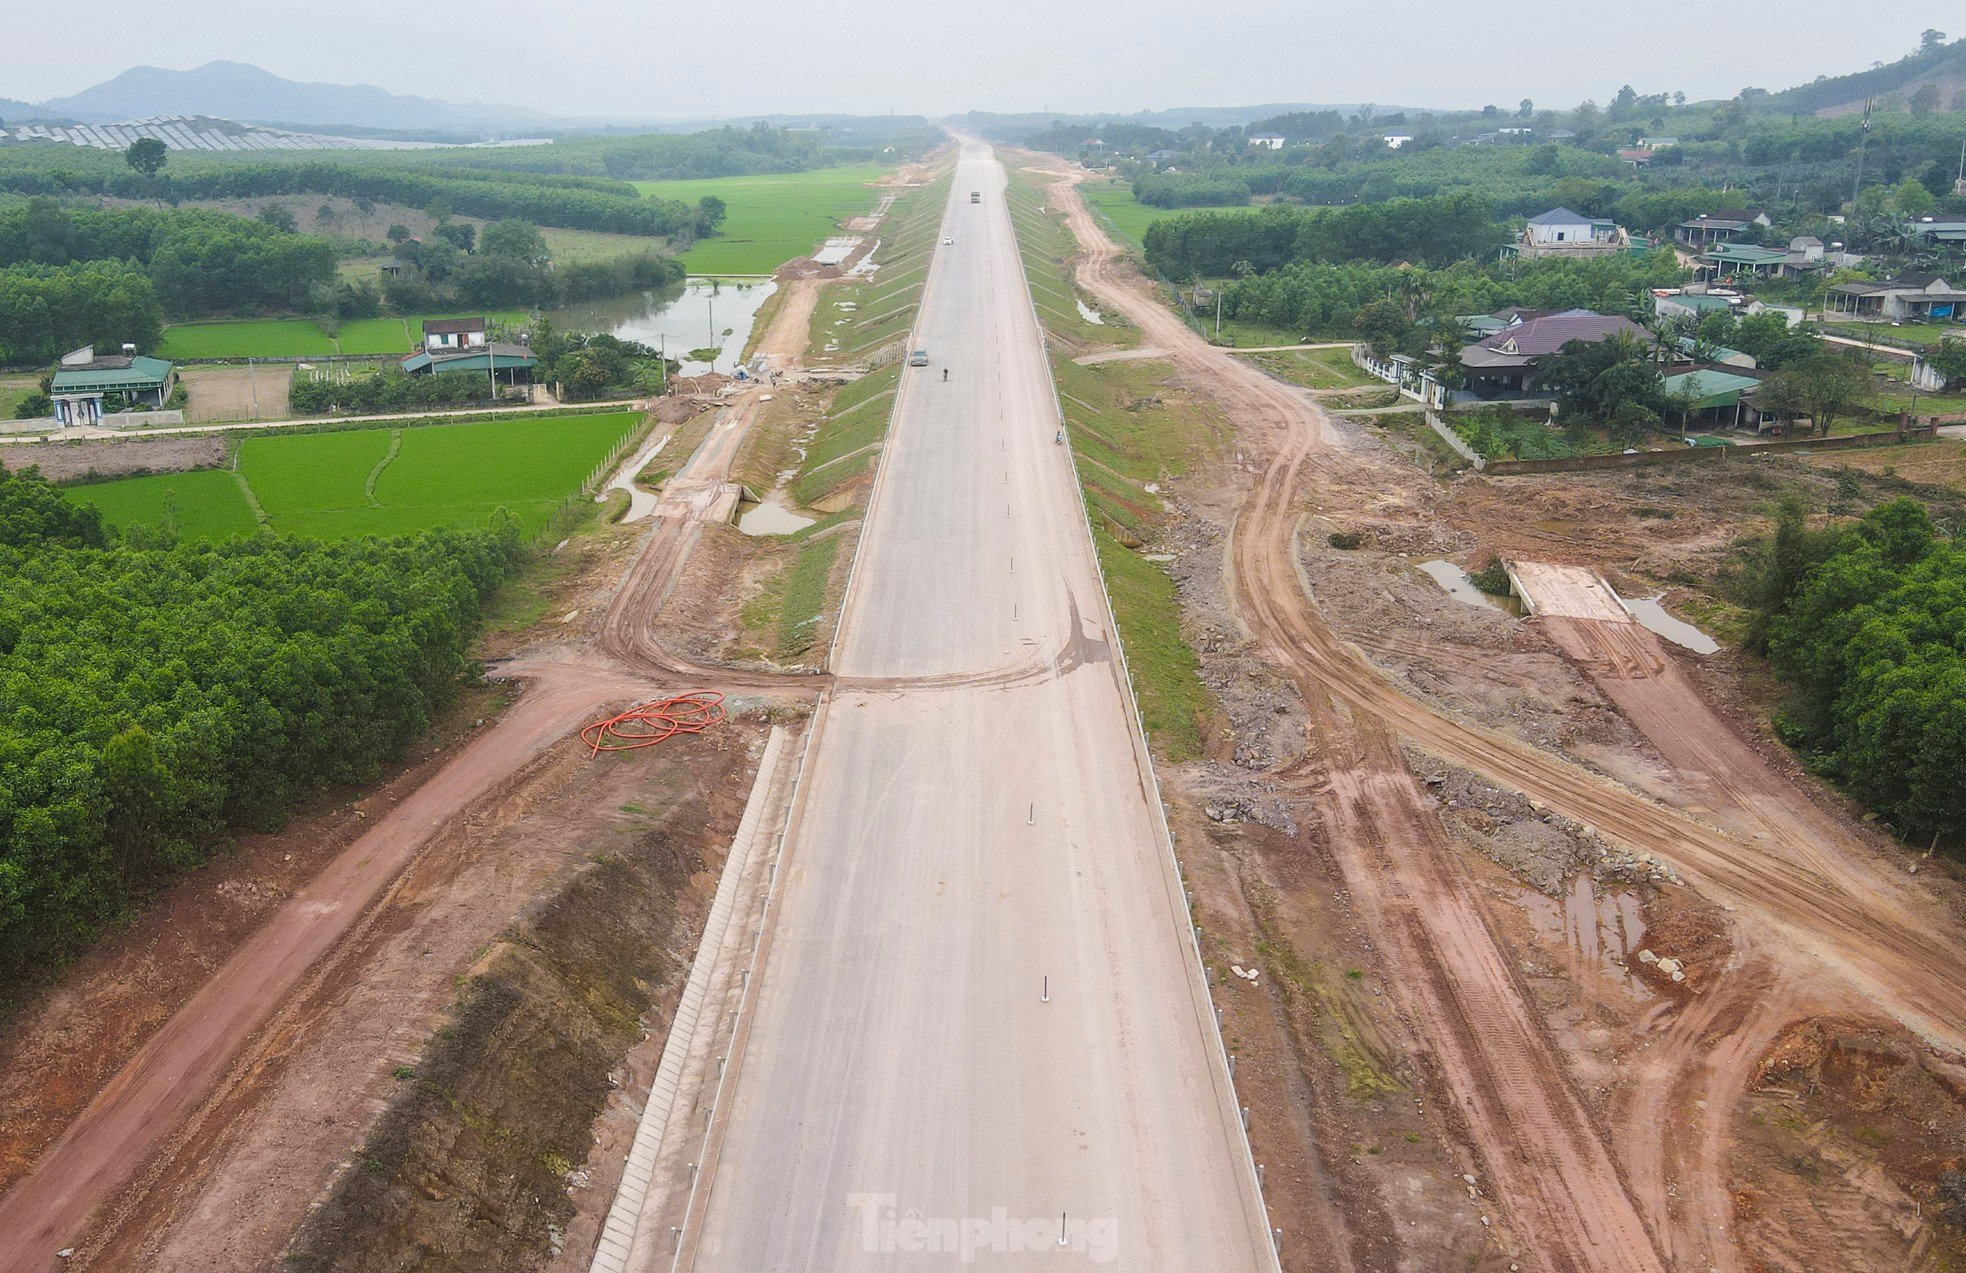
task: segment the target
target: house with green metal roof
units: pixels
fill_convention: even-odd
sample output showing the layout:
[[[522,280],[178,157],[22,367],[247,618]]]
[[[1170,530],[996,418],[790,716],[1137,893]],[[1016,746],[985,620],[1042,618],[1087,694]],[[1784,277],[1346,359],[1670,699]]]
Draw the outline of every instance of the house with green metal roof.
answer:
[[[64,427],[97,424],[111,410],[163,409],[176,383],[175,365],[166,360],[135,355],[133,346],[125,345],[123,354],[99,357],[91,345],[64,355],[51,379],[49,394],[54,403],[54,416]]]
[[[509,385],[530,384],[538,359],[527,345],[490,340],[489,319],[471,318],[424,321],[423,351],[402,360],[401,369],[409,374],[470,373],[491,379],[496,383]]]
[[[1754,411],[1750,399],[1761,383],[1759,377],[1744,374],[1738,369],[1704,366],[1664,377],[1661,388],[1668,401],[1685,411],[1684,424],[1699,423],[1733,427],[1759,423],[1759,413]]]
[[[526,346],[501,342],[490,342],[451,353],[424,351],[403,359],[401,366],[403,371],[411,375],[422,374],[470,373],[483,377],[490,376],[500,384],[513,385],[530,383],[533,371],[538,365],[538,357]]]
[[[1733,242],[1717,242],[1708,246],[1699,257],[1698,277],[1708,280],[1744,274],[1754,276],[1781,273],[1789,258],[1787,250]]]

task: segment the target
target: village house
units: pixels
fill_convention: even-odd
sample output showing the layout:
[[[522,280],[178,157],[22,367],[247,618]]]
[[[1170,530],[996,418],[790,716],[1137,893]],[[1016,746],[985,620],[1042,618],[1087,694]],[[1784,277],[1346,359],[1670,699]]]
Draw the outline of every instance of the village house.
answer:
[[[1657,317],[1666,318],[1688,315],[1696,319],[1715,312],[1731,312],[1741,308],[1746,298],[1732,292],[1722,291],[1701,293],[1670,289],[1655,289],[1652,293],[1653,312]]]
[[[1714,243],[1699,255],[1696,266],[1696,277],[1704,281],[1782,274],[1790,254],[1782,249],[1722,241]]]
[[[1790,240],[1781,273],[1787,277],[1797,277],[1827,267],[1827,249],[1822,240],[1813,236],[1796,236]]]
[[[1667,417],[1684,427],[1700,425],[1710,427],[1754,427],[1759,431],[1772,419],[1763,415],[1754,403],[1754,396],[1760,385],[1761,377],[1747,369],[1702,364],[1666,375],[1660,387],[1668,402],[1675,404],[1667,410]]]
[[[432,354],[453,353],[466,349],[484,346],[488,341],[489,322],[484,317],[441,320],[426,320],[423,325],[423,342],[425,351]]]
[[[1248,139],[1248,144],[1253,147],[1260,147],[1272,150],[1282,150],[1286,143],[1286,138],[1279,134],[1270,133],[1252,134]]]
[[[488,322],[484,317],[452,320],[429,320],[424,323],[423,350],[401,361],[402,370],[409,374],[470,373],[489,377],[498,383],[510,385],[529,384],[539,360],[526,345],[490,340]]]
[[[1591,343],[1628,336],[1652,346],[1657,342],[1644,328],[1621,316],[1605,316],[1583,308],[1554,312],[1511,307],[1492,314],[1459,316],[1459,323],[1479,338],[1461,350],[1460,357],[1466,389],[1450,390],[1421,366],[1422,360],[1403,353],[1380,359],[1363,344],[1354,347],[1353,358],[1358,367],[1399,388],[1401,394],[1434,408],[1473,401],[1536,400],[1535,368],[1539,361],[1573,341]]]
[[[167,360],[136,355],[135,346],[125,344],[121,355],[97,356],[94,346],[86,346],[63,356],[49,383],[54,418],[65,427],[97,424],[110,411],[136,409],[163,409],[176,383],[176,368]]]
[[[1602,315],[1582,308],[1523,321],[1462,348],[1460,360],[1470,395],[1483,399],[1534,396],[1537,387],[1536,370],[1540,361],[1574,341],[1592,344],[1624,337],[1652,344],[1650,333],[1626,317]]]
[[[1966,220],[1949,220],[1943,221],[1926,216],[1912,226],[1913,233],[1935,245],[1955,245],[1966,244]]]
[[[1671,342],[1672,349],[1685,358],[1691,360],[1697,355],[1705,355],[1704,361],[1715,366],[1743,370],[1754,370],[1757,366],[1757,361],[1751,354],[1716,344],[1705,344],[1694,336],[1681,336]]]
[[[1861,320],[1897,322],[1966,319],[1966,294],[1937,275],[1925,273],[1908,273],[1889,280],[1849,282],[1827,288],[1826,311],[1833,315]]]
[[[1630,235],[1609,218],[1587,217],[1566,207],[1556,207],[1529,219],[1516,244],[1516,252],[1524,258],[1557,257],[1593,257],[1630,248]]]
[[[1768,227],[1773,223],[1765,213],[1746,209],[1723,209],[1680,223],[1674,234],[1680,242],[1695,246],[1729,242],[1744,233],[1751,226]]]

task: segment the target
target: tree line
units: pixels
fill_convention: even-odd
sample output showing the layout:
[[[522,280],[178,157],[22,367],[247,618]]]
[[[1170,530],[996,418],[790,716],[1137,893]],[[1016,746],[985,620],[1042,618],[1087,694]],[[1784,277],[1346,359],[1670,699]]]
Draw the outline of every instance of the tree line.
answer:
[[[415,270],[386,281],[379,294],[399,313],[415,313],[458,306],[498,308],[525,307],[550,308],[581,301],[666,287],[682,281],[686,270],[676,257],[650,250],[598,260],[553,261],[546,239],[535,225],[509,218],[479,231],[468,223],[442,223],[423,241],[395,234],[394,257]],[[336,306],[339,317],[366,317],[375,309],[376,293],[345,285]],[[723,221],[723,202],[708,196],[697,207],[698,221],[707,234]]]
[[[416,169],[345,158],[296,162],[184,160],[174,156],[166,172],[149,177],[109,152],[12,148],[0,151],[0,190],[29,195],[83,194],[166,201],[264,198],[289,195],[339,196],[418,207],[441,204],[453,213],[492,220],[518,218],[542,225],[659,237],[686,235],[694,230],[696,209],[681,201],[640,196],[631,185],[611,180],[470,168],[427,161]]]
[[[0,364],[43,363],[83,343],[155,345],[165,315],[192,316],[223,312],[288,311],[306,308],[312,296],[335,277],[335,250],[322,240],[285,232],[254,220],[205,210],[133,208],[66,208],[47,198],[0,208]]]
[[[0,269],[0,365],[34,365],[50,363],[66,351],[91,343],[114,351],[125,341],[146,349],[154,347],[162,331],[161,309],[151,279],[141,268],[122,261],[95,261],[69,266],[20,266]]]
[[[1419,199],[1396,199],[1373,205],[1326,208],[1271,205],[1258,210],[1199,212],[1161,219],[1150,226],[1143,241],[1148,262],[1168,277],[1219,277],[1263,272],[1296,262],[1406,262],[1442,265],[1467,257],[1491,255],[1508,237],[1485,199],[1466,191]]]
[[[262,535],[213,544],[173,544],[168,531],[116,535],[33,472],[0,471],[0,976],[17,989],[44,976],[169,878],[207,859],[232,832],[275,826],[294,803],[333,785],[369,781],[418,737],[459,685],[484,601],[512,570],[521,550],[515,522],[500,515],[489,530],[323,542]]]
[[[450,167],[566,175],[583,175],[623,180],[669,180],[802,171],[826,164],[821,133],[789,130],[760,122],[749,127],[730,126],[688,134],[653,133],[622,137],[574,136],[558,138],[549,146],[446,152],[443,162]]]
[[[1509,305],[1551,310],[1587,308],[1603,313],[1630,313],[1646,288],[1678,286],[1687,276],[1669,250],[1582,260],[1557,258],[1505,261],[1459,261],[1440,269],[1355,262],[1294,262],[1267,273],[1237,279],[1223,286],[1223,316],[1304,333],[1377,336],[1384,328],[1361,326],[1357,316],[1371,302],[1395,297],[1406,322],[1380,352],[1423,352],[1415,343],[1431,340],[1436,319],[1493,312]]]

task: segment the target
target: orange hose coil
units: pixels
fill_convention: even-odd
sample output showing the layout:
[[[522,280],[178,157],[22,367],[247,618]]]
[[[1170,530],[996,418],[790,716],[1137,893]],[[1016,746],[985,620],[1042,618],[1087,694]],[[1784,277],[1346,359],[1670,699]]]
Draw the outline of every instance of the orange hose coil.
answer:
[[[590,757],[605,751],[627,751],[653,746],[679,734],[697,734],[725,719],[721,692],[703,690],[648,702],[583,727],[580,737],[591,748]]]

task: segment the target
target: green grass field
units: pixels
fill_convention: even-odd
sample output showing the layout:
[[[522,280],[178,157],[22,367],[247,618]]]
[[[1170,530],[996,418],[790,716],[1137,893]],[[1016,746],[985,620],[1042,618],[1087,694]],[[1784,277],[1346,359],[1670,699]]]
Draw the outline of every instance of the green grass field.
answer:
[[[1191,212],[1215,210],[1245,210],[1251,205],[1236,205],[1214,208],[1192,208],[1164,209],[1141,204],[1134,197],[1130,183],[1122,181],[1093,181],[1082,185],[1081,191],[1096,213],[1101,214],[1113,229],[1135,248],[1142,245],[1147,228],[1155,221],[1167,216]]]
[[[97,508],[111,525],[162,525],[174,518],[181,535],[188,540],[210,540],[254,533],[258,523],[233,473],[225,470],[205,470],[135,477],[63,489],[71,500]]]
[[[1391,387],[1357,367],[1352,361],[1349,349],[1299,350],[1249,355],[1251,361],[1283,379],[1313,389],[1333,389]]]
[[[170,360],[324,356],[336,352],[334,340],[312,319],[247,320],[175,325],[166,329],[157,355]]]
[[[608,260],[651,252],[667,252],[667,243],[663,239],[634,235],[585,230],[550,227],[539,227],[553,261],[563,264],[599,260]]]
[[[354,319],[341,322],[336,336],[337,352],[344,354],[380,354],[407,353],[415,347],[415,341],[405,320],[399,317],[382,317],[369,319]]]
[[[439,526],[484,524],[496,508],[506,508],[528,532],[539,528],[641,418],[637,412],[617,412],[557,417],[251,437],[240,442],[237,474],[221,470],[128,479],[67,489],[71,497],[97,506],[112,525],[159,524],[165,520],[167,492],[174,497],[177,523],[185,538],[208,539],[251,532],[257,523],[243,487],[249,487],[274,531],[321,538],[408,533]]]
[[[0,419],[13,419],[18,405],[24,398],[38,392],[38,377],[31,375],[15,375],[11,376],[0,376]]]
[[[227,321],[171,325],[166,330],[157,355],[171,360],[323,357],[334,354],[355,355],[409,354],[420,343],[422,322],[431,318],[468,315],[427,315],[347,320],[339,324],[334,337],[315,320],[308,318]],[[469,314],[515,324],[526,322],[525,311],[511,310]]]
[[[890,170],[879,166],[863,164],[786,174],[767,174],[708,179],[633,183],[645,194],[694,203],[708,194],[725,200],[728,216],[718,235],[695,243],[681,258],[691,275],[768,275],[786,261],[807,255],[845,219],[871,211],[879,199],[871,184]]]

